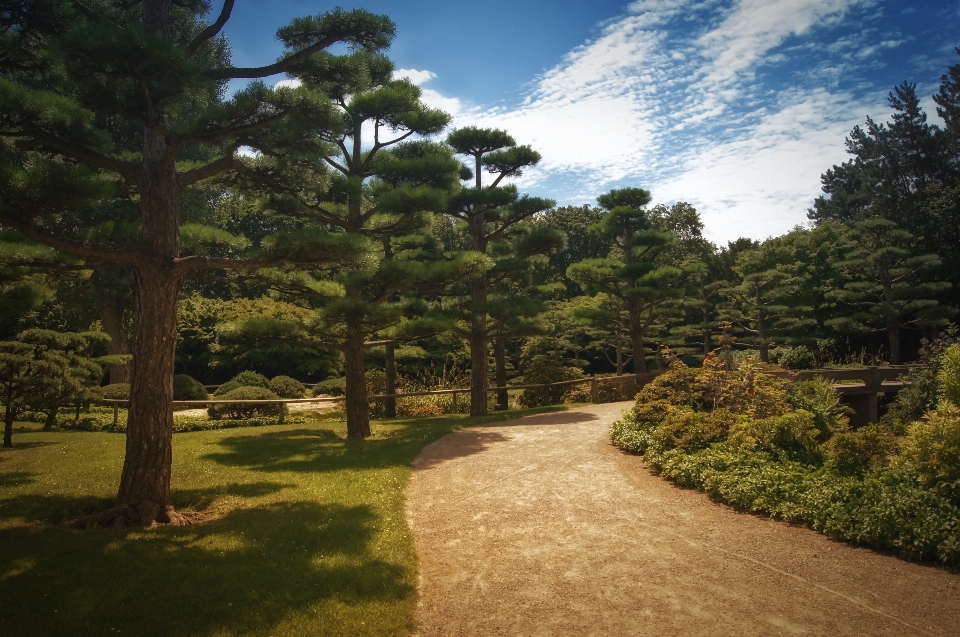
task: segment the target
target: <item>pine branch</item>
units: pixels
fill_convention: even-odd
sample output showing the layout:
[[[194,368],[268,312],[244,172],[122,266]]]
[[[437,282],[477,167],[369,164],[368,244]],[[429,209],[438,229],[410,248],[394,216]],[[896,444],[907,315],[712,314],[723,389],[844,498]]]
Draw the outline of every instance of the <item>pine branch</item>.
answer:
[[[113,263],[121,263],[127,265],[136,265],[142,258],[142,254],[129,244],[104,244],[70,239],[53,234],[38,227],[32,218],[26,221],[8,215],[0,211],[0,223],[15,229],[30,239],[64,253],[85,258],[91,258]]]
[[[273,64],[261,67],[233,67],[222,69],[213,69],[205,72],[206,77],[217,80],[228,79],[253,79],[267,77],[285,72],[289,68],[306,59],[318,52],[340,41],[338,36],[329,36]]]
[[[222,29],[231,16],[232,10],[236,0],[225,0],[220,14],[217,20],[198,35],[188,46],[188,52],[193,56],[203,43],[215,37]]]
[[[88,165],[110,171],[120,175],[129,181],[138,181],[140,167],[136,164],[119,160],[102,153],[92,150],[81,145],[72,143],[42,132],[30,131],[30,132],[14,134],[8,133],[2,133],[13,137],[30,137],[37,141],[41,146],[53,149],[64,155],[82,162]]]
[[[179,174],[178,179],[181,188],[184,188],[194,183],[217,175],[228,170],[236,168],[241,162],[235,157],[235,153],[237,146],[231,148],[230,153],[208,164]]]

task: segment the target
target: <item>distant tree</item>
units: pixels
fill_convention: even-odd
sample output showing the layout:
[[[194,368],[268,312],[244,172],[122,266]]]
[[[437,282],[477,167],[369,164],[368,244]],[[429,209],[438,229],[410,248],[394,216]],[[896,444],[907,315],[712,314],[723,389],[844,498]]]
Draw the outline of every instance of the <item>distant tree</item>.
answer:
[[[630,332],[630,317],[620,300],[605,293],[599,293],[594,296],[580,296],[569,300],[565,306],[565,313],[584,330],[592,349],[599,350],[616,372],[617,377],[623,375],[625,367],[632,359]]]
[[[635,374],[646,373],[645,350],[645,339],[656,319],[658,311],[669,301],[682,298],[689,293],[690,282],[704,267],[701,262],[688,263],[679,267],[671,265],[658,266],[657,259],[678,240],[672,232],[654,230],[644,207],[650,202],[650,192],[637,188],[613,189],[598,198],[598,202],[608,213],[602,221],[591,227],[593,231],[608,237],[619,258],[588,259],[568,267],[567,276],[579,284],[589,294],[604,293],[618,300],[630,316],[630,333]]]
[[[465,224],[474,251],[488,256],[495,250],[519,259],[547,253],[562,245],[562,233],[552,228],[539,228],[524,234],[521,243],[510,246],[513,230],[523,221],[552,207],[554,201],[520,195],[514,185],[500,185],[504,179],[521,176],[524,169],[538,164],[541,156],[528,146],[518,146],[513,138],[503,130],[466,127],[452,131],[446,142],[459,154],[472,157],[473,166],[462,173],[466,181],[473,177],[473,187],[465,186],[450,202],[444,213]],[[489,296],[491,281],[488,276],[481,276],[470,282],[469,329],[461,332],[469,343],[471,354],[471,415],[487,414],[488,364],[488,346],[491,334],[488,322],[492,300]],[[491,183],[484,185],[482,177],[484,170],[495,176]],[[491,277],[498,272],[494,268]]]
[[[563,206],[552,208],[531,218],[526,222],[534,229],[549,228],[561,231],[566,237],[564,245],[548,254],[545,264],[538,265],[533,274],[532,283],[539,285],[554,283],[563,283],[566,287],[566,298],[573,298],[581,293],[579,285],[565,277],[567,268],[571,265],[589,258],[603,258],[607,256],[611,246],[609,240],[600,234],[590,232],[589,227],[602,219],[607,214],[603,209],[595,206],[585,205],[581,206]]]
[[[939,304],[934,295],[950,285],[946,282],[929,280],[925,275],[941,263],[937,255],[916,251],[914,236],[890,220],[875,218],[856,222],[846,235],[848,249],[845,259],[837,264],[850,279],[841,289],[831,291],[831,296],[845,306],[855,308],[852,313],[828,321],[832,326],[841,331],[885,332],[889,343],[891,364],[900,364],[902,360],[900,333],[903,328],[922,326],[941,326],[947,324],[947,318],[957,313],[956,308]]]

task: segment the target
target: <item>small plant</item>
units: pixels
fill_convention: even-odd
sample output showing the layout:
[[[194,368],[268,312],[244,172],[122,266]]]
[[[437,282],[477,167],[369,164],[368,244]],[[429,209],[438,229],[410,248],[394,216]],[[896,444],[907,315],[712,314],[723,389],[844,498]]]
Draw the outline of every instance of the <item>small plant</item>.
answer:
[[[346,389],[346,377],[335,378],[327,379],[319,383],[315,384],[311,392],[314,397],[321,396],[344,396]]]
[[[297,399],[304,397],[305,391],[304,385],[290,376],[277,376],[270,380],[269,385],[269,389],[278,395],[282,398]]]
[[[821,376],[796,383],[788,393],[788,398],[791,404],[797,409],[803,409],[813,414],[816,426],[819,431],[818,439],[825,442],[833,433],[846,431],[849,426],[849,415],[854,411],[842,402],[840,396],[834,388],[831,381]]]
[[[868,470],[887,464],[890,456],[896,452],[898,446],[896,437],[889,434],[880,425],[869,425],[852,432],[840,433],[833,436],[824,446],[828,456],[828,463],[842,475],[862,476]]]
[[[174,400],[205,400],[209,397],[208,393],[202,384],[187,374],[179,374],[174,376],[173,383],[173,392]]]
[[[784,347],[776,348],[770,352],[770,362],[778,364],[785,369],[794,370],[810,369],[815,367],[817,362],[814,353],[804,346],[798,346],[796,347]]]
[[[268,416],[286,413],[286,406],[282,404],[213,404],[208,409],[208,414],[211,419],[231,418],[229,419],[249,418],[257,416]],[[223,400],[279,400],[279,396],[271,390],[260,387],[243,386],[228,392],[219,398]]]
[[[260,387],[265,389],[269,389],[270,385],[267,377],[259,373],[251,371],[242,371],[232,379],[244,387]]]
[[[105,386],[102,389],[104,399],[122,400],[129,399],[130,391],[130,383],[116,383]]]
[[[960,406],[960,344],[953,344],[946,349],[943,353],[940,360],[940,368],[937,374],[937,379],[940,398],[949,401],[956,406]]]
[[[240,388],[242,385],[234,379],[222,384],[218,387],[214,393],[214,397],[220,398],[231,391]]]
[[[960,407],[948,401],[943,401],[936,411],[931,412],[908,428],[906,440],[901,452],[903,459],[918,470],[925,485],[934,486],[941,482],[951,483],[960,479]]]

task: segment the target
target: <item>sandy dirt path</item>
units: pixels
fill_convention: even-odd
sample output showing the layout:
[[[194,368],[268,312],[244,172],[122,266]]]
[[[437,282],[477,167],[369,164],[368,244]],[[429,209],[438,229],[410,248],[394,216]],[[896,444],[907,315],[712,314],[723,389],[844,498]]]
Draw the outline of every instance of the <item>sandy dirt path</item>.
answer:
[[[683,490],[650,473],[638,458],[621,453],[608,442],[607,427],[631,403],[616,403],[542,415],[458,431],[432,444],[418,457],[409,490],[408,513],[421,563],[418,636],[566,635],[960,635],[960,576],[833,541],[808,529],[733,511],[695,491]]]

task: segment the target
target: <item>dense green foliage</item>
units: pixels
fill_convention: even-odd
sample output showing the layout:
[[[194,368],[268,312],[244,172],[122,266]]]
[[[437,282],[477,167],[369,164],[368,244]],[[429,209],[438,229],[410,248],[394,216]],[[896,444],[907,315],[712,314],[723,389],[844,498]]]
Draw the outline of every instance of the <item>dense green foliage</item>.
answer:
[[[960,408],[948,398],[907,427],[905,438],[877,424],[851,431],[838,399],[827,381],[808,381],[796,384],[766,374],[755,364],[730,365],[715,353],[696,371],[676,362],[672,369],[651,382],[638,394],[636,407],[610,429],[614,444],[625,450],[642,455],[655,471],[683,486],[694,487],[739,508],[809,525],[836,538],[893,552],[908,559],[933,559],[950,564],[960,564]],[[942,365],[940,392],[960,378],[960,369]],[[951,362],[960,352],[960,345],[951,346],[942,357]]]
[[[174,400],[204,400],[208,398],[208,393],[202,384],[187,374],[179,374],[174,376],[173,382],[174,396]]]

